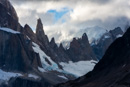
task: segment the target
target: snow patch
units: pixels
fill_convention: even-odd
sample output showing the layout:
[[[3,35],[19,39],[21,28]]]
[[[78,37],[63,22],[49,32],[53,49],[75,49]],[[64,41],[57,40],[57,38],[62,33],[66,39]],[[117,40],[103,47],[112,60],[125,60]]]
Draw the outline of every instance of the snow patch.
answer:
[[[11,15],[9,12],[7,13],[10,15]]]
[[[116,36],[117,38],[122,37],[122,35],[120,34]]]
[[[39,76],[32,74],[28,74],[28,77],[35,78],[33,79],[38,79],[39,77]]]
[[[58,75],[58,77],[68,80],[68,78],[64,77],[66,76]]]
[[[46,72],[43,68],[39,67],[38,66],[38,70],[41,72]]]
[[[11,33],[16,34],[20,34],[20,32],[16,31],[12,30],[14,29],[6,28],[2,27],[2,29],[0,26],[0,30]]]
[[[90,61],[83,61],[75,62],[69,61],[69,63],[60,62],[62,63],[59,64],[62,66],[64,71],[74,74],[76,77],[79,77],[84,75],[90,71],[92,71],[94,67],[97,62],[97,61],[92,60]]]
[[[25,36],[29,39],[27,40],[31,40],[27,35]]]
[[[32,45],[33,43],[33,49],[36,53],[40,53],[39,54],[43,68],[46,70],[55,70],[59,69],[58,65],[52,60],[51,59],[51,58],[44,53],[40,48],[39,45],[33,42]],[[46,62],[45,58],[49,59],[48,60],[51,64],[52,65],[48,64],[48,62]]]
[[[104,36],[105,39],[110,38],[110,36]]]
[[[8,81],[9,79],[13,77],[18,77],[23,75],[19,73],[7,72],[6,72],[0,69],[0,80]]]

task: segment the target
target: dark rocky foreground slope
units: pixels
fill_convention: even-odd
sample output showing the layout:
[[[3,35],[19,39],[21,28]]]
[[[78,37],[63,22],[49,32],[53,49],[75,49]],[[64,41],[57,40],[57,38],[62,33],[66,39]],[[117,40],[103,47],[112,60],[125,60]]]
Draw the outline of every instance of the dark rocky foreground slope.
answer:
[[[66,83],[61,84],[55,87],[129,87],[130,85],[130,28],[129,28],[124,35],[113,42],[108,49],[103,57],[100,61],[94,68],[95,69],[84,76],[81,77],[73,81],[70,81]]]

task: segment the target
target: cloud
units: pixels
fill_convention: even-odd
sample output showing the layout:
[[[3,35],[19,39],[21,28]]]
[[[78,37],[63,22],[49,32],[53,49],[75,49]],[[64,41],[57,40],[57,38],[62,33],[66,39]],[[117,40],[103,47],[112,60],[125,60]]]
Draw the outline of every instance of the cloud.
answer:
[[[27,23],[34,29],[35,29],[36,23],[37,18],[41,18],[43,22],[45,31],[49,36],[50,40],[52,38],[50,37],[55,37],[57,42],[60,42],[64,40],[69,40],[76,36],[75,33],[79,32],[80,30],[85,28],[88,27],[99,26],[104,28],[105,29],[109,30],[119,26],[123,28],[129,23],[130,23],[130,0],[22,0],[24,1],[16,0],[11,0],[18,14],[20,21],[20,22],[23,26],[26,22]],[[63,8],[68,8],[66,9]]]

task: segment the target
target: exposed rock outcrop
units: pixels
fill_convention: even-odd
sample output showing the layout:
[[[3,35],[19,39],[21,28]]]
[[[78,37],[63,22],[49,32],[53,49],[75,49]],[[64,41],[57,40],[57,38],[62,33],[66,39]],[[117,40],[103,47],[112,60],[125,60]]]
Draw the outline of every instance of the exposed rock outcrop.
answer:
[[[24,34],[25,34],[28,39],[34,42],[38,42],[35,34],[32,30],[30,26],[27,24],[26,24],[23,29],[22,29]]]
[[[15,10],[8,0],[0,0],[0,27],[7,27],[12,29],[17,30],[20,26],[18,22],[18,18]]]
[[[72,60],[73,61],[78,62],[76,61],[85,60],[97,60],[95,56],[89,43],[88,38],[85,32],[82,37],[83,38],[75,39],[77,38],[73,38],[72,42],[70,43],[70,47],[67,51],[68,54]]]
[[[32,66],[39,67],[37,66],[41,67],[41,64],[40,59],[38,54],[37,54],[33,51],[31,42],[25,39],[23,35],[19,33],[17,34],[10,33],[5,31],[0,30],[0,38],[1,36],[0,43],[0,66],[1,68],[6,70],[21,71],[28,71],[26,70],[31,69]]]

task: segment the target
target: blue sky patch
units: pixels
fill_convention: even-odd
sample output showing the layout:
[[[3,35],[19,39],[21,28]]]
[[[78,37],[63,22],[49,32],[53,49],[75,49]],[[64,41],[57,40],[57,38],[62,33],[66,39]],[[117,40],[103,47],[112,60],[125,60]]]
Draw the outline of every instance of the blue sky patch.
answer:
[[[73,11],[67,8],[61,8],[64,10],[58,11],[54,10],[56,9],[51,9],[46,12],[49,13],[53,13],[54,15],[54,21],[57,22],[61,17],[62,19],[62,15],[63,16],[67,13],[71,11]],[[65,22],[65,20],[62,21]]]

